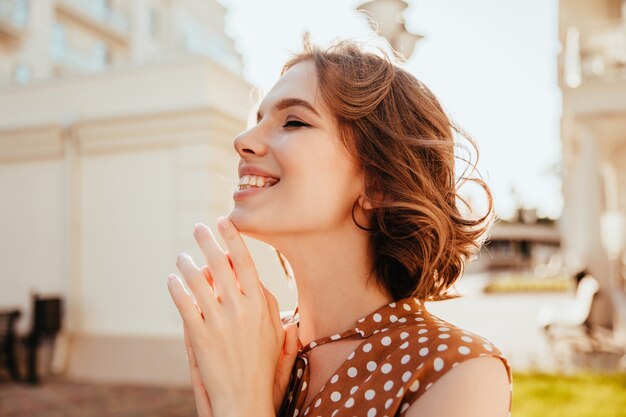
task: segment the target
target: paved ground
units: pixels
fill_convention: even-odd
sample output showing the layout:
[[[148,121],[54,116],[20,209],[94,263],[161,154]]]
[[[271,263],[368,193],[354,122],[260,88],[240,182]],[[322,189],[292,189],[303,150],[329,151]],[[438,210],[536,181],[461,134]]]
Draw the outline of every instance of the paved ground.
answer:
[[[559,294],[544,293],[543,294],[483,295],[469,295],[459,299],[428,303],[427,307],[430,312],[445,320],[487,338],[500,348],[516,370],[532,368],[552,369],[555,365],[547,342],[537,321],[538,312],[542,305],[561,302],[567,299],[567,295]]]
[[[427,303],[430,312],[454,324],[487,338],[497,345],[509,360],[514,370],[534,370],[567,372],[585,368],[597,370],[617,370],[620,354],[589,354],[571,349],[571,345],[560,338],[554,346],[550,346],[538,321],[539,310],[544,306],[556,306],[565,304],[573,298],[573,294],[564,292],[535,292],[500,294],[486,294],[481,291],[485,281],[481,278],[459,280],[458,290],[464,294],[463,298]],[[625,358],[621,366],[626,366]]]
[[[8,382],[6,379],[0,379],[0,417],[189,417],[197,415],[192,391],[188,389],[152,387],[125,385],[102,385],[48,378],[39,386],[32,386]]]

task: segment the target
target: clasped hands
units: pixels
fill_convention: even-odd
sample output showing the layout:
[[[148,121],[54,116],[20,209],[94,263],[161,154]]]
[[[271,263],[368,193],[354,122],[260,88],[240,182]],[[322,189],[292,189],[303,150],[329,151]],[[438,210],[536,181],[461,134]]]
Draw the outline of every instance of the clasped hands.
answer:
[[[219,217],[216,227],[225,241],[228,251],[223,252],[209,228],[199,222],[194,228],[194,236],[207,264],[199,269],[191,257],[183,253],[178,256],[176,264],[189,290],[185,289],[176,273],[168,276],[168,290],[183,320],[185,345],[196,406],[199,417],[275,416],[285,394],[294,362],[298,351],[297,326],[293,323],[283,326],[276,298],[260,281],[255,265],[246,245],[234,224],[227,217]]]

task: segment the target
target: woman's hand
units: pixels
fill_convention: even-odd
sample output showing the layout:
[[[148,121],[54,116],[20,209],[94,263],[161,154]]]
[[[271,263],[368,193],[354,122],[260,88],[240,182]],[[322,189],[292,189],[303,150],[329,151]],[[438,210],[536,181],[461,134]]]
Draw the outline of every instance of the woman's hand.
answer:
[[[188,332],[185,324],[184,327],[184,335],[186,351],[190,370],[191,382],[193,390],[198,417],[213,417],[210,400],[201,378],[200,373],[191,344],[189,340]]]
[[[273,395],[275,412],[277,415],[287,390],[292,370],[298,351],[298,339],[297,332],[298,328],[295,323],[288,323],[284,328],[285,336],[285,340],[275,375]],[[269,290],[264,289],[273,296]]]
[[[214,285],[210,285],[204,274],[187,254],[178,255],[177,266],[183,276],[191,293],[187,292],[176,274],[169,275],[168,289],[183,319],[191,349],[200,379],[208,394],[206,403],[200,400],[200,405],[210,404],[213,416],[222,417],[249,415],[275,415],[274,402],[275,377],[284,345],[285,337],[276,300],[273,296],[267,298],[250,254],[238,231],[228,219],[222,217],[218,222],[218,228],[229,250],[229,257],[222,251],[209,229],[200,223],[194,229],[194,236],[207,262],[207,269]]]
[[[290,323],[286,325],[281,326],[285,333],[283,346],[277,367],[274,380],[273,398],[275,413],[277,414],[281,406],[288,387],[291,374],[299,348],[298,337],[298,326],[294,323]],[[208,398],[205,400],[203,393],[206,393],[203,386],[201,388],[196,384],[201,384],[197,370],[197,364],[192,363],[193,355],[188,353],[188,357],[192,376],[192,383],[194,390],[199,417],[211,416],[211,414],[205,414],[200,412],[200,408],[205,409]],[[264,292],[266,300],[272,304],[271,311],[279,310],[278,302],[274,294],[269,290],[260,282],[262,288]],[[200,268],[211,288],[214,289],[214,282],[206,265]],[[192,350],[185,332],[185,341],[188,352]],[[225,252],[229,260],[232,267],[232,261],[228,252]]]

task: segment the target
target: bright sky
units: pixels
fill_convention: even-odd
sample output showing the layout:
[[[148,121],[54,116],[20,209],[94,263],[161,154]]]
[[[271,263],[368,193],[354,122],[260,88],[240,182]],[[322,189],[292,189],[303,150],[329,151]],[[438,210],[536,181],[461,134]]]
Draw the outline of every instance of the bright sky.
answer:
[[[496,210],[501,217],[510,217],[519,200],[526,207],[537,207],[540,216],[558,217],[563,209],[558,168],[560,157],[559,121],[561,110],[561,98],[557,83],[556,58],[560,48],[557,34],[558,0],[409,0],[409,6],[404,13],[408,30],[425,36],[404,66],[432,90],[453,119],[469,132],[478,143],[480,154],[479,169],[494,193]],[[226,32],[235,39],[236,47],[244,58],[244,76],[251,83],[267,92],[276,81],[282,66],[292,51],[299,51],[303,30],[310,30],[313,42],[328,45],[334,38],[372,39],[372,33],[364,17],[354,11],[365,0],[218,0],[229,9],[226,22]],[[512,187],[516,188],[517,198],[511,192]]]

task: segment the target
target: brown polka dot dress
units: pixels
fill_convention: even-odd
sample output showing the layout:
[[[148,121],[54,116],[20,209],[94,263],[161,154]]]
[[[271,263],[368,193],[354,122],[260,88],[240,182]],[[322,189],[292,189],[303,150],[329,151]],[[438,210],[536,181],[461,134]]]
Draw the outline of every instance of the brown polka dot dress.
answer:
[[[492,356],[502,360],[507,370],[510,385],[512,389],[512,372],[507,360],[496,346],[486,339],[450,324],[429,313],[422,302],[415,298],[410,297],[388,304],[358,320],[353,328],[342,333],[314,340],[300,350],[292,371],[288,388],[277,417],[310,416],[314,417],[391,416],[403,416],[408,408],[449,370],[468,359],[484,356]],[[317,346],[358,334],[364,339],[323,385],[320,391],[311,398],[308,404],[304,404],[309,383],[308,353]],[[297,307],[292,315],[283,319],[283,323],[298,322]],[[511,391],[509,405],[510,416],[512,395]]]

